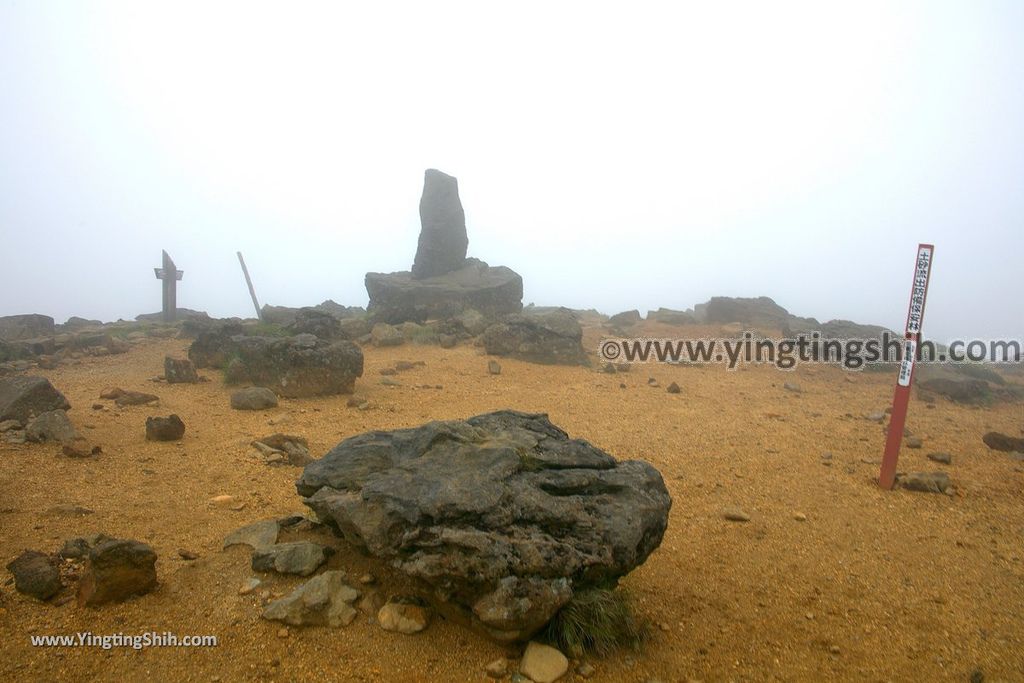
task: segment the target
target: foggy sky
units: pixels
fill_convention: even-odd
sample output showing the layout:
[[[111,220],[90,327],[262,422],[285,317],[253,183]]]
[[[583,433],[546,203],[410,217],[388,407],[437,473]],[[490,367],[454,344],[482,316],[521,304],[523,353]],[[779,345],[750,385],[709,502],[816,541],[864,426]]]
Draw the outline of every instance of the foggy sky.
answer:
[[[689,307],[714,295],[771,297],[795,314],[903,327],[917,242],[937,245],[924,332],[934,339],[1024,337],[1020,271],[1024,242],[1024,3],[734,3],[653,4],[495,3],[74,3],[0,0],[0,315],[31,312],[112,320],[160,310],[160,284],[151,271],[166,248],[184,272],[177,303],[218,316],[254,315],[234,252],[243,251],[262,304],[311,305],[329,298],[346,305],[366,305],[364,273],[409,269],[416,249],[423,170],[434,166],[459,178],[472,255],[523,275],[526,303],[618,310]]]

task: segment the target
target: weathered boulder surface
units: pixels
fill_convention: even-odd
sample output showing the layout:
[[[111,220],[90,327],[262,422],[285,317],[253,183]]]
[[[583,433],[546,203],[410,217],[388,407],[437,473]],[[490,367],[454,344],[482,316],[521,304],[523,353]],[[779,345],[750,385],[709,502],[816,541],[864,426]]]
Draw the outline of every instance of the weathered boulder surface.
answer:
[[[356,379],[363,375],[363,353],[357,345],[347,340],[329,341],[320,339],[310,334],[301,334],[293,337],[280,338],[260,337],[234,337],[232,341],[240,366],[236,373],[256,385],[270,389],[280,396],[292,398],[345,393],[352,393]]]
[[[110,539],[97,544],[90,550],[85,572],[79,584],[77,598],[80,606],[122,601],[131,596],[147,593],[156,586],[157,580],[155,565],[157,557],[152,548],[144,543],[132,540]]]
[[[233,337],[244,335],[244,328],[240,323],[229,322],[215,325],[197,333],[188,351],[188,357],[197,368],[216,368],[224,366],[230,357],[234,348]]]
[[[30,339],[53,335],[55,330],[54,320],[52,317],[39,314],[23,314],[0,317],[0,340],[10,341]]]
[[[423,191],[419,207],[421,227],[417,250],[411,273],[413,278],[417,280],[441,275],[461,268],[465,261],[468,244],[465,215],[458,192],[458,183],[456,178],[435,169],[427,169],[425,173]]]
[[[185,430],[185,425],[182,419],[176,413],[166,417],[159,416],[148,417],[146,421],[146,439],[152,441],[176,441],[183,438]]]
[[[697,321],[692,311],[682,311],[665,308],[660,308],[655,311],[648,311],[647,316],[647,320],[670,325],[686,325],[695,324]]]
[[[14,560],[7,565],[7,569],[11,572],[15,580],[15,588],[20,592],[44,601],[59,592],[62,586],[57,564],[53,558],[37,551],[25,550]]]
[[[15,376],[0,380],[0,420],[16,420],[27,424],[31,415],[39,415],[50,410],[67,410],[71,407],[66,398],[43,377],[33,376]]]
[[[26,437],[28,441],[37,442],[55,442],[66,444],[73,442],[78,434],[64,410],[54,410],[41,413],[26,426]]]
[[[294,320],[288,326],[288,330],[292,335],[303,334],[311,334],[321,339],[347,338],[342,335],[339,319],[325,311],[310,307],[304,307],[297,310]]]
[[[511,357],[536,363],[574,365],[588,363],[582,344],[582,328],[574,315],[567,308],[546,313],[510,315],[486,329],[482,337],[485,349],[488,354]]]
[[[366,273],[365,282],[369,298],[368,313],[376,321],[397,324],[407,321],[423,322],[429,319],[443,319],[457,316],[467,309],[472,309],[489,318],[494,318],[505,314],[519,312],[522,308],[523,284],[519,274],[504,266],[493,266],[474,258],[468,258],[462,268],[437,276],[415,280],[409,271],[390,273]]]
[[[738,322],[750,325],[759,325],[781,329],[790,316],[787,310],[776,303],[770,298],[762,296],[754,298],[713,297],[704,305],[703,314],[704,320],[708,323],[723,323]]]
[[[608,324],[616,326],[630,326],[641,322],[642,318],[638,310],[634,309],[633,310],[625,311],[618,313],[609,317],[607,321]]]
[[[585,441],[571,438],[544,415],[502,410],[461,421],[433,422],[414,429],[366,433],[344,440],[321,459],[306,466],[296,488],[319,518],[352,543],[424,583],[439,610],[474,625],[499,641],[525,640],[538,630],[580,589],[612,583],[642,563],[661,542],[672,502],[659,471],[643,461],[619,461]]]
[[[164,363],[164,373],[165,379],[169,384],[180,383],[197,383],[200,381],[194,365],[192,361],[188,359],[180,359],[169,356],[165,356]]]
[[[335,628],[350,625],[358,613],[353,605],[360,595],[359,591],[345,584],[345,572],[337,570],[331,570],[315,576],[288,595],[272,602],[267,606],[262,615],[265,619],[279,621],[295,626],[326,626]]]
[[[1024,438],[1014,437],[997,432],[992,431],[987,433],[982,437],[983,441],[990,449],[1007,452],[1019,452],[1024,453]]]
[[[262,387],[247,387],[233,392],[230,396],[230,404],[233,409],[240,410],[263,410],[276,407],[278,403],[277,395],[269,389]]]

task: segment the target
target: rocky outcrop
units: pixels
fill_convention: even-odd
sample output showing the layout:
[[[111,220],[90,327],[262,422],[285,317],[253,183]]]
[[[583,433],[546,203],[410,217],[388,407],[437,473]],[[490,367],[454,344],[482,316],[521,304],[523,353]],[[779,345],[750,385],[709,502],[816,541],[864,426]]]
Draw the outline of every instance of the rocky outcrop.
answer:
[[[194,365],[191,360],[174,358],[170,356],[166,356],[164,362],[164,375],[166,382],[170,384],[181,383],[197,383],[200,381]]]
[[[435,169],[429,169],[425,172],[424,185],[419,208],[421,224],[418,246],[411,274],[416,280],[442,275],[461,268],[465,261],[468,244],[465,216],[459,195],[457,179]]]
[[[655,311],[648,311],[647,316],[647,321],[657,322],[670,325],[686,325],[695,324],[697,321],[692,311],[682,311],[665,308],[660,308]]]
[[[45,412],[55,410],[67,410],[71,407],[66,398],[43,377],[33,376],[17,376],[0,380],[0,420],[16,420],[27,424],[31,415],[40,415]]]
[[[54,318],[39,314],[24,314],[0,317],[0,340],[11,341],[31,339],[53,335],[55,331]]]
[[[501,410],[462,421],[433,422],[414,429],[368,433],[349,438],[305,468],[296,488],[319,518],[352,543],[422,582],[439,611],[473,624],[499,641],[524,640],[539,629],[580,589],[611,583],[641,564],[661,542],[672,503],[660,473],[644,461],[619,461],[585,441],[571,438],[544,416]]]
[[[477,259],[466,259],[462,268],[445,274],[425,279],[414,279],[409,272],[389,273],[367,273],[365,282],[370,301],[368,311],[374,320],[394,324],[408,321],[423,322],[429,319],[443,319],[457,316],[467,309],[472,309],[491,319],[505,314],[519,312],[522,308],[523,285],[521,277],[509,268],[502,266],[492,267]]]
[[[757,325],[781,329],[789,317],[788,311],[774,302],[770,297],[761,297],[753,298],[713,297],[704,305],[703,314],[706,323],[725,323],[738,322],[748,325]]]
[[[230,322],[212,326],[197,333],[188,351],[188,357],[197,368],[221,368],[229,361],[234,349],[233,338],[244,335],[244,328],[240,323]]]
[[[279,396],[292,398],[347,393],[352,393],[356,379],[363,375],[363,353],[357,345],[347,340],[326,341],[309,334],[302,334],[292,337],[282,338],[260,337],[233,337],[232,343],[239,367],[234,370],[236,378],[243,378],[256,385],[270,389]]]
[[[540,314],[524,314],[508,316],[486,329],[482,337],[484,347],[488,354],[511,357],[536,363],[574,365],[588,363],[582,344],[582,328],[573,314],[565,309]]]

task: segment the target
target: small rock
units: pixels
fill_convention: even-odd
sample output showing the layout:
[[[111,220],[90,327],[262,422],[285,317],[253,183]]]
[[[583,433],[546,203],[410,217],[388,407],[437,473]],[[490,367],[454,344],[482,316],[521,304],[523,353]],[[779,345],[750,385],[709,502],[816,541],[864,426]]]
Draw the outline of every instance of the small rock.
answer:
[[[42,413],[30,421],[26,429],[26,438],[33,442],[49,442],[70,443],[78,435],[64,410],[53,410]]]
[[[248,579],[239,587],[238,592],[239,595],[247,595],[253,592],[262,584],[261,580],[255,577],[252,577]]]
[[[915,436],[911,436],[906,439],[906,447],[913,449],[918,449],[922,447],[923,443],[922,438]]]
[[[164,362],[164,376],[168,384],[181,383],[197,383],[200,381],[194,365],[190,359],[177,359],[166,355]]]
[[[107,387],[100,392],[99,399],[114,400],[127,393],[124,390],[118,387]]]
[[[397,369],[393,368],[383,368],[378,371],[383,376],[392,376],[398,373]]]
[[[388,377],[386,377],[381,380],[381,384],[385,386],[400,387],[402,386],[402,383],[396,380],[392,379]]]
[[[289,633],[288,629],[283,627],[277,631],[277,636],[280,638],[287,638],[289,637]]]
[[[223,543],[223,549],[235,545],[249,545],[254,550],[275,544],[280,530],[280,526],[277,520],[271,519],[253,523],[237,529],[226,537]]]
[[[53,559],[47,555],[37,551],[25,550],[14,560],[7,565],[7,569],[14,575],[16,590],[24,594],[29,595],[43,601],[47,600],[59,592],[62,586],[60,579],[60,574]]]
[[[951,454],[944,452],[933,452],[935,453],[930,453],[926,456],[929,460],[943,464],[950,465],[952,461]]]
[[[678,394],[682,391],[676,382],[672,382],[667,388],[667,393],[674,394]]]
[[[865,419],[873,422],[880,423],[884,421],[885,417],[885,413],[881,412],[874,412],[869,414],[865,415]]]
[[[430,611],[424,606],[416,603],[419,601],[407,601],[402,598],[393,598],[377,612],[377,620],[382,629],[409,635],[417,633],[423,630],[428,626],[430,619]]]
[[[262,410],[277,407],[278,403],[278,399],[275,393],[269,389],[264,387],[248,387],[232,392],[230,399],[231,408],[238,410]]]
[[[146,439],[153,441],[175,441],[179,440],[183,437],[185,430],[185,425],[179,416],[173,414],[166,417],[149,417],[146,421]]]
[[[504,678],[508,673],[508,659],[501,657],[487,664],[484,668],[485,673],[491,678],[500,679]]]
[[[830,645],[829,650],[830,654],[834,655],[838,655],[842,652],[841,651],[840,647],[837,645]]]
[[[492,375],[500,375],[502,370],[500,363],[495,360],[489,360],[487,365],[488,373]]]
[[[795,393],[801,393],[802,391],[800,385],[794,382],[785,382],[783,386],[784,390]]]
[[[359,581],[362,585],[371,585],[375,583],[375,577],[371,574],[367,573],[360,576]]]
[[[355,619],[357,612],[353,604],[359,597],[359,592],[344,583],[345,574],[341,571],[331,570],[315,576],[287,596],[274,601],[267,606],[262,615],[264,619],[280,621],[295,626],[320,625],[334,627],[347,626]]]
[[[62,447],[62,452],[65,456],[73,458],[86,458],[98,455],[102,453],[102,447],[98,445],[92,444],[80,437],[75,439],[70,443],[65,443]]]
[[[116,405],[121,407],[128,406],[143,405],[160,400],[156,395],[135,391],[122,391],[115,400]]]
[[[84,507],[76,504],[62,503],[48,509],[45,513],[55,516],[83,516],[93,514],[93,510]]]
[[[585,678],[589,678],[593,676],[596,671],[595,667],[587,662],[583,662],[577,667],[576,672],[580,677]]]
[[[90,549],[86,568],[78,587],[78,606],[91,606],[112,602],[120,602],[133,595],[145,594],[156,586],[157,578],[155,567],[157,556],[150,546],[133,540],[108,539]]]
[[[803,522],[807,520],[807,516],[803,513],[801,512],[796,512],[793,517],[795,521]]]
[[[282,574],[296,574],[302,576],[308,576],[315,572],[320,566],[326,562],[332,549],[318,544],[306,541],[276,544],[256,549],[252,556],[251,565],[253,570],[263,572],[275,571]]]
[[[185,549],[179,548],[177,552],[180,558],[187,561],[192,561],[197,560],[199,556],[195,553]]]
[[[952,483],[949,476],[944,472],[914,472],[910,473],[901,473],[897,475],[896,480],[897,484],[908,490],[921,492],[944,493],[951,487]]]
[[[744,522],[750,521],[750,516],[744,510],[737,508],[728,508],[723,513],[724,518],[729,521]]]
[[[530,640],[525,650],[519,666],[519,672],[536,683],[552,683],[568,673],[569,664],[568,659],[558,649]]]

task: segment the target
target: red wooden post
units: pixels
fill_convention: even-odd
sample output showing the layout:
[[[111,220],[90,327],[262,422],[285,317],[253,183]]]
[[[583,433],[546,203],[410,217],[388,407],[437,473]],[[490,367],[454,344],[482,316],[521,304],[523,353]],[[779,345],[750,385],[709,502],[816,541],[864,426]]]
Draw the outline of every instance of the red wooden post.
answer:
[[[921,331],[934,248],[931,244],[919,244],[905,331],[903,356],[895,389],[891,415],[878,485],[885,489],[891,489],[894,483],[899,452],[904,432],[916,356],[921,337]]]

